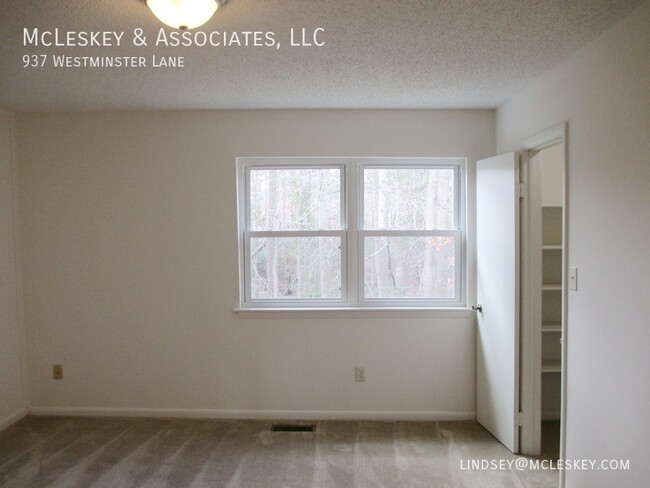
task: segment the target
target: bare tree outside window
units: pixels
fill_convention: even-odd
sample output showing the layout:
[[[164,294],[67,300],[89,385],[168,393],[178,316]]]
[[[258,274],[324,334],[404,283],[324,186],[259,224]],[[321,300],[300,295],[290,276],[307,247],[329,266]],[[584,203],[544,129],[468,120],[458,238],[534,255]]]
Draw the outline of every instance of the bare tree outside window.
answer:
[[[455,228],[455,210],[454,169],[426,168],[363,168],[363,186],[364,230],[383,231],[403,231],[398,235],[373,235],[364,237],[364,295],[368,298],[452,298],[454,293],[455,265],[455,244],[453,236],[417,235],[408,236],[408,231],[432,231],[451,230]]]
[[[279,168],[275,169],[255,169],[250,171],[250,194],[251,226],[253,231],[312,231],[339,230],[341,226],[341,170],[337,168],[307,168],[295,169]],[[255,299],[292,298],[341,298],[341,239],[337,236],[297,236],[259,237],[250,240],[251,297]]]
[[[337,168],[308,168],[294,169],[280,168],[278,169],[255,169],[250,171],[251,230],[275,230],[279,231],[308,230],[341,230],[341,170]]]

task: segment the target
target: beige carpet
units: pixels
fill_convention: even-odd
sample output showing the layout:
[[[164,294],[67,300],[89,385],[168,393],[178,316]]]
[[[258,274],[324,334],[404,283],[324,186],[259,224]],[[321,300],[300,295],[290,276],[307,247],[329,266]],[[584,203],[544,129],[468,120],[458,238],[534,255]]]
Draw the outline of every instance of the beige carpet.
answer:
[[[316,433],[270,432],[271,421],[240,421],[27,417],[0,433],[0,486],[5,487],[182,487],[295,488],[326,487],[348,488],[411,487],[556,487],[558,476],[554,471],[464,470],[462,463],[472,459],[501,459],[512,460],[516,458],[475,422],[317,422]]]

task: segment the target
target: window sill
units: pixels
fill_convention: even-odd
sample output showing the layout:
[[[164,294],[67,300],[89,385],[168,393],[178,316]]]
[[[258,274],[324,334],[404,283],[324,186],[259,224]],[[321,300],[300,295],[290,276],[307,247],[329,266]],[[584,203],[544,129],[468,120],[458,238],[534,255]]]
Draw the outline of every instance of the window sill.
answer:
[[[270,318],[274,319],[283,318],[392,318],[467,318],[472,315],[472,309],[468,307],[442,307],[436,308],[414,307],[350,307],[326,308],[237,308],[233,311],[238,314],[240,318]]]

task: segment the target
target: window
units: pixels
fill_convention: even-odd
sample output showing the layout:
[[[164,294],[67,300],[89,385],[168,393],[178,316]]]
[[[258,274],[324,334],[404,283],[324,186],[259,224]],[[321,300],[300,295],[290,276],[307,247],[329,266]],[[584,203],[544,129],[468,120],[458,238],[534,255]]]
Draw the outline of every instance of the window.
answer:
[[[463,159],[440,159],[238,158],[240,264],[241,308],[410,307],[460,306],[464,303],[462,286],[464,226],[461,176],[464,163]]]

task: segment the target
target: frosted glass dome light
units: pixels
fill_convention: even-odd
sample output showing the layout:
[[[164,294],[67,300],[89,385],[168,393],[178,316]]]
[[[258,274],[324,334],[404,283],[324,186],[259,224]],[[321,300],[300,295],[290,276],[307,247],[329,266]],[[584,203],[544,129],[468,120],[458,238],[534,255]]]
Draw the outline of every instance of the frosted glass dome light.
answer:
[[[215,0],[146,0],[147,5],[161,22],[171,27],[181,29],[192,29],[204,24],[210,19],[218,8],[220,4]]]

